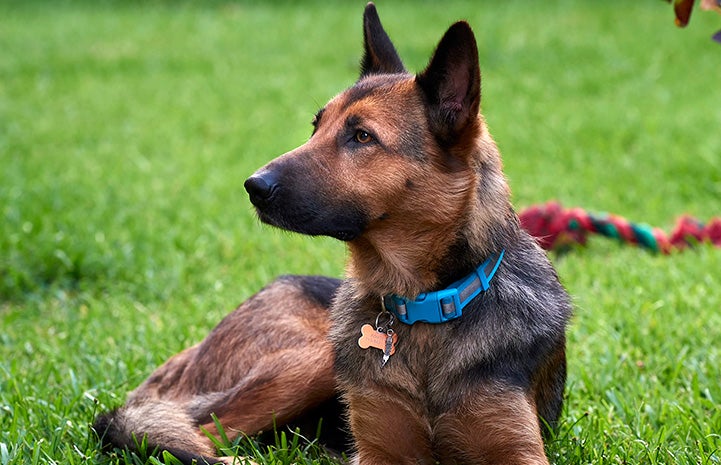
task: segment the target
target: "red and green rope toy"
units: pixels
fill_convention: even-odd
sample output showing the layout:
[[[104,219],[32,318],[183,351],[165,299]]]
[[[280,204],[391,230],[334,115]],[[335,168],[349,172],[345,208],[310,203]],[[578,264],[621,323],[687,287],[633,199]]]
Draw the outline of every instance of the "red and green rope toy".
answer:
[[[519,215],[523,227],[538,240],[539,244],[546,250],[555,250],[565,248],[574,243],[585,245],[589,234],[593,233],[612,238],[656,252],[667,254],[675,250],[680,250],[699,243],[708,242],[721,248],[721,218],[714,218],[705,223],[686,215],[679,218],[673,231],[669,234],[660,229],[643,224],[632,223],[622,217],[611,214],[591,214],[580,208],[565,209],[559,203],[552,201],[542,205],[535,205],[522,210]]]

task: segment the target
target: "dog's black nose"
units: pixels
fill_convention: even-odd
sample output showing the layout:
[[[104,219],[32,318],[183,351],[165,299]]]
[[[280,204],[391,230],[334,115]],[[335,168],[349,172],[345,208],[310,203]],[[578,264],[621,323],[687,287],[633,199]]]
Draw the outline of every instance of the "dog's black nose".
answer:
[[[254,174],[245,181],[244,186],[249,195],[251,202],[255,205],[268,201],[272,196],[277,187],[277,183],[275,179],[271,174],[266,172],[267,173]]]

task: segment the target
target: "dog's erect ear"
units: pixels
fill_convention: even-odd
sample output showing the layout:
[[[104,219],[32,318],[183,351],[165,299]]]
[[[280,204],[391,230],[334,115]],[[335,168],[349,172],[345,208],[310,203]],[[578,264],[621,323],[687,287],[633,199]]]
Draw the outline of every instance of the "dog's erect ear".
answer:
[[[473,32],[468,23],[460,21],[450,27],[439,43],[426,69],[415,78],[424,93],[430,106],[430,121],[432,129],[442,141],[450,141],[456,137],[472,122],[477,118],[480,102],[480,74],[476,41]]]
[[[402,62],[395,48],[387,34],[383,28],[374,4],[372,2],[367,4],[364,14],[364,55],[361,62],[361,78],[367,75],[372,74],[402,73],[406,71]]]

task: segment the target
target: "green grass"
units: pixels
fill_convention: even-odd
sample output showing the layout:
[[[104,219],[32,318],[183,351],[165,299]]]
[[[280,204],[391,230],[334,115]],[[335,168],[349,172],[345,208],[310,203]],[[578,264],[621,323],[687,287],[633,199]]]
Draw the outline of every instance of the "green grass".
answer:
[[[145,463],[144,459],[122,453],[108,460],[99,454],[88,426],[97,412],[122,403],[125,395],[170,355],[201,339],[224,315],[275,275],[285,273],[342,274],[345,253],[342,244],[275,231],[257,223],[241,184],[260,165],[308,139],[311,115],[328,99],[355,80],[360,52],[362,3],[290,2],[0,2],[0,396],[0,465],[27,463]],[[707,39],[721,25],[721,16],[697,11],[686,31],[674,28],[671,7],[662,1],[602,2],[380,2],[379,11],[409,69],[420,70],[446,27],[455,19],[468,18],[478,36],[483,76],[483,109],[502,152],[517,208],[552,199],[594,211],[607,211],[669,229],[678,215],[687,212],[704,219],[721,214],[721,96],[717,88],[721,47]],[[705,246],[670,256],[658,256],[595,238],[587,248],[553,258],[578,307],[569,335],[569,395],[558,436],[547,448],[554,463],[705,464],[721,462],[721,251]],[[289,439],[265,454],[267,463],[316,460]]]

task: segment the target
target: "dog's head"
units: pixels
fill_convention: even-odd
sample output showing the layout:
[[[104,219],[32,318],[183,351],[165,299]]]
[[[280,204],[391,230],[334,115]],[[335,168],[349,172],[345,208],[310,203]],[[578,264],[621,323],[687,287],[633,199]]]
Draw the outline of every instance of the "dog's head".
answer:
[[[505,192],[496,148],[479,114],[480,94],[480,75],[475,37],[467,22],[454,23],[444,35],[424,71],[417,75],[408,73],[383,27],[373,4],[369,2],[364,13],[364,53],[359,80],[354,85],[334,98],[316,114],[312,136],[305,144],[275,159],[252,175],[244,184],[262,221],[289,230],[311,235],[326,235],[355,244],[358,251],[393,255],[414,244],[413,249],[429,252],[457,236],[459,228],[467,221],[469,206],[479,203],[474,199],[482,182],[479,166],[488,164],[502,181],[491,181]]]

